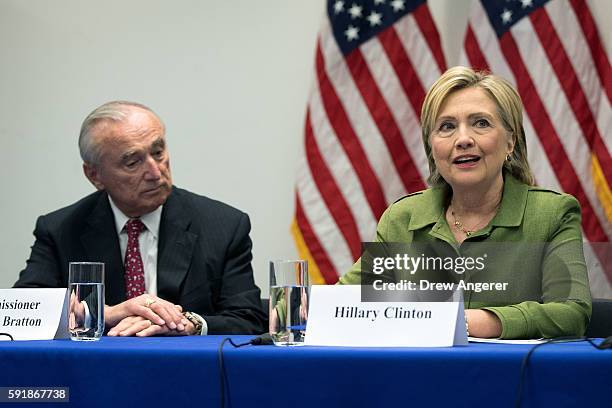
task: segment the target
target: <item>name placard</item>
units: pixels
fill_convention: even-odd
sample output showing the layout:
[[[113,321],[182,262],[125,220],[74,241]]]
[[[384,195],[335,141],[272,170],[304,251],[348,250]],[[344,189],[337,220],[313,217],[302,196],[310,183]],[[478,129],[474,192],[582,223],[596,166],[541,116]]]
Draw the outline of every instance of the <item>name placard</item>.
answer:
[[[67,320],[68,297],[66,288],[37,288],[33,289],[0,289],[0,333],[7,333],[15,340],[45,340],[68,337]]]
[[[450,302],[361,302],[361,287],[357,285],[313,285],[311,291],[305,344],[316,346],[381,347],[445,347],[468,344],[464,315],[464,306],[462,301]]]

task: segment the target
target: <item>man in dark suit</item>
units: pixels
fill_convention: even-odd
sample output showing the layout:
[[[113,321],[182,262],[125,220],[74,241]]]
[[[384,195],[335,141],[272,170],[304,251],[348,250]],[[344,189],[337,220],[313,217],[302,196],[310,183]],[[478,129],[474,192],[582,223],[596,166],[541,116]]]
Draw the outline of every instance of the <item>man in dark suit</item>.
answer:
[[[39,218],[34,232],[36,239],[26,266],[14,287],[66,287],[68,283],[68,264],[72,261],[99,261],[105,263],[105,287],[106,295],[105,320],[110,335],[171,335],[237,333],[259,333],[265,331],[265,316],[260,307],[260,292],[254,283],[251,262],[250,222],[247,215],[225,204],[173,186],[163,124],[157,115],[144,105],[130,102],[115,101],[105,104],[93,111],[84,121],[79,139],[84,173],[98,191],[69,206]]]

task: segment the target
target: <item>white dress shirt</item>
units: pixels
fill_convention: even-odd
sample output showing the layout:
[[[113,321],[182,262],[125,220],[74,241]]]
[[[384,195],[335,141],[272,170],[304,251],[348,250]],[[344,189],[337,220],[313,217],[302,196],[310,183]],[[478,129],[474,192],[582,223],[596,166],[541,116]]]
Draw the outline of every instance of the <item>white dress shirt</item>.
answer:
[[[139,247],[144,269],[145,289],[146,293],[157,296],[157,258],[158,252],[159,230],[163,205],[152,212],[139,217],[140,221],[145,225],[145,229],[141,233],[139,237]],[[129,219],[115,204],[109,194],[110,204],[114,215],[121,253],[121,258],[124,263],[125,255],[127,249],[128,235],[124,227]]]
[[[159,230],[163,205],[155,210],[138,218],[145,225],[145,229],[141,233],[139,237],[139,247],[144,268],[145,292],[152,295],[157,296],[157,266],[159,235]],[[109,194],[110,205],[114,215],[116,230],[118,235],[122,262],[125,262],[125,254],[127,249],[128,235],[124,227],[129,219],[115,204]],[[195,313],[202,320],[203,326],[201,334],[206,336],[208,328],[206,320],[199,315]]]

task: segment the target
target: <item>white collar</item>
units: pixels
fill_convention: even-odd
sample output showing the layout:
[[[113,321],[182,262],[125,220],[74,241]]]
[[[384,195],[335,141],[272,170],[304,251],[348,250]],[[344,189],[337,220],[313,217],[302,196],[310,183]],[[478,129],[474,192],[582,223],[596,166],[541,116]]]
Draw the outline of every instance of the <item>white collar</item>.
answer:
[[[152,233],[155,238],[158,238],[161,219],[161,216],[163,205],[158,207],[158,208],[151,212],[143,215],[139,218],[145,226],[148,231]],[[120,235],[123,230],[126,223],[130,218],[125,215],[116,205],[110,195],[108,195],[109,201],[114,215],[117,234]]]

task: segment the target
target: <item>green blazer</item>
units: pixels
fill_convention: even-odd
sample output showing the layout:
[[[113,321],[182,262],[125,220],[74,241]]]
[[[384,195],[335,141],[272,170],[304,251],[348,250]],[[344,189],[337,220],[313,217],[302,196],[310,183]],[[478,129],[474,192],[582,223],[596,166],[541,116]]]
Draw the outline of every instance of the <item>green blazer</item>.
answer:
[[[475,280],[486,282],[509,282],[505,290],[494,293],[470,291],[464,292],[465,308],[479,308],[491,311],[500,319],[503,329],[501,337],[506,339],[568,336],[584,334],[591,315],[591,299],[582,245],[580,206],[574,197],[537,187],[526,185],[506,174],[503,195],[498,212],[488,225],[468,238],[459,246],[445,218],[445,210],[449,195],[444,188],[433,188],[409,195],[392,204],[383,214],[378,224],[376,242],[423,243],[438,243],[463,256],[471,250],[472,242],[497,243],[498,249],[502,245],[508,248],[497,252],[501,258],[479,276],[474,275]],[[361,284],[361,259],[340,279],[339,284]],[[467,272],[463,277],[471,278]]]

